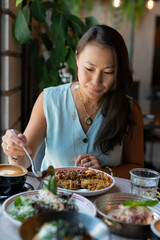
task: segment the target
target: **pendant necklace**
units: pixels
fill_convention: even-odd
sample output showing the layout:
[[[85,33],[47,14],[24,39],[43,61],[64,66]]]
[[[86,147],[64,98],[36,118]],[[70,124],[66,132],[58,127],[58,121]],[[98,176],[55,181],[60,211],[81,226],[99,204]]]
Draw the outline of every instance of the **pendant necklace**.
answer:
[[[79,85],[77,85],[76,89],[78,90],[79,98],[80,98],[83,109],[85,112],[87,116],[87,118],[85,118],[85,122],[87,125],[91,125],[93,121],[92,122],[91,116],[94,115],[97,110],[98,110],[99,106],[99,104],[95,110],[93,110],[95,111],[90,114],[88,114],[88,113],[85,106],[84,101],[79,88]]]

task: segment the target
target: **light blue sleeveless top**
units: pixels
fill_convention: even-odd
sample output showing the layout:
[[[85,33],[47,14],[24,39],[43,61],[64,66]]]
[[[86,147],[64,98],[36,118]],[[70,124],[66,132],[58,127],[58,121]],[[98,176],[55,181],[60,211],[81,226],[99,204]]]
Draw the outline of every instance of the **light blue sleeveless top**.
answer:
[[[78,115],[77,109],[76,109],[71,90],[71,83],[55,87],[51,87],[44,89],[44,112],[47,124],[46,137],[45,141],[46,143],[45,155],[42,162],[41,170],[45,170],[51,165],[55,168],[67,166],[74,166],[75,164],[74,160],[75,154],[77,158],[81,154],[91,154],[97,157],[102,167],[109,166],[118,166],[121,162],[122,151],[123,145],[119,145],[115,146],[114,150],[108,155],[102,154],[102,152],[97,149],[93,149],[93,147],[97,133],[101,125],[103,118],[102,114],[100,109],[95,118],[87,133],[84,133]]]

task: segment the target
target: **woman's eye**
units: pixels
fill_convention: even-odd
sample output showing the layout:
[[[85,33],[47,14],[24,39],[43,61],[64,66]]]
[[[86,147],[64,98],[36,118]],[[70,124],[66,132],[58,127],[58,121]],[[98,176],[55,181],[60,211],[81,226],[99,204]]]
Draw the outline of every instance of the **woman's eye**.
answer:
[[[94,70],[86,67],[85,67],[87,71],[92,71]]]
[[[103,72],[106,74],[114,74],[114,71],[110,72]]]

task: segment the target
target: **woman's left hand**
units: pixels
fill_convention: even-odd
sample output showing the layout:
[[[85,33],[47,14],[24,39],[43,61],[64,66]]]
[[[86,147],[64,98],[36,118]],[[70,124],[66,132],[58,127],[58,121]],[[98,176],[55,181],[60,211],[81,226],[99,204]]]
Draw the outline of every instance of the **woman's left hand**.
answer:
[[[98,159],[94,156],[90,154],[81,154],[83,155],[79,155],[77,158],[73,159],[75,160],[75,166],[86,167],[97,169],[101,169],[101,167]]]

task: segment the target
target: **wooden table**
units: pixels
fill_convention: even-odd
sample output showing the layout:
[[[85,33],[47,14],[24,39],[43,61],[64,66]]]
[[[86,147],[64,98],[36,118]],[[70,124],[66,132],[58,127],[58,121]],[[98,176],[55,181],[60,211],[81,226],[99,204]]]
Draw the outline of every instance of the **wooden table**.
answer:
[[[1,207],[2,203],[0,205],[0,240],[21,240],[21,238],[19,235],[19,228],[17,227],[12,223],[3,215]],[[130,181],[125,179],[115,177],[115,184],[107,193],[125,192],[130,193]],[[39,184],[38,180],[30,176],[27,177],[27,182],[31,184],[34,188],[36,190]],[[111,234],[111,240],[131,240],[131,238],[126,238]],[[94,197],[87,198],[93,202],[99,196],[96,196]]]

